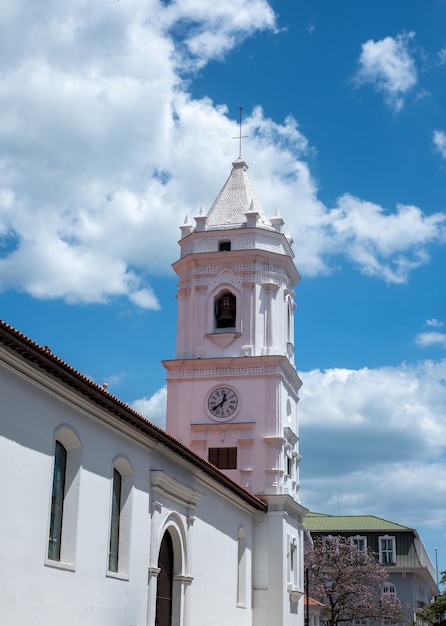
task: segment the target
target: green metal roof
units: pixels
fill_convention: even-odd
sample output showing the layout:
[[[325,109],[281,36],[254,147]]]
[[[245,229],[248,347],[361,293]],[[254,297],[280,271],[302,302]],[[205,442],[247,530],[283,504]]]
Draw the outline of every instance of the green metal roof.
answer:
[[[311,512],[304,517],[305,527],[311,532],[323,532],[380,531],[413,531],[413,529],[401,525],[372,515],[344,516],[340,516],[328,515]]]

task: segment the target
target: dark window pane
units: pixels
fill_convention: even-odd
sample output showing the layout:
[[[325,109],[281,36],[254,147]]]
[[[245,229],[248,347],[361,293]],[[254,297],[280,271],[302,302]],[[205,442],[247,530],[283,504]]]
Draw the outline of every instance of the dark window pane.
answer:
[[[221,469],[237,469],[237,447],[232,447],[230,448],[209,448],[208,457],[209,462]]]
[[[122,479],[120,473],[114,468],[113,473],[112,502],[111,522],[110,531],[109,567],[108,567],[109,571],[118,572],[119,539],[120,515],[121,511],[121,491]]]
[[[53,479],[50,526],[48,549],[48,558],[54,560],[60,560],[64,500],[65,490],[66,468],[67,452],[63,445],[58,441],[56,441],[55,448],[55,453]]]

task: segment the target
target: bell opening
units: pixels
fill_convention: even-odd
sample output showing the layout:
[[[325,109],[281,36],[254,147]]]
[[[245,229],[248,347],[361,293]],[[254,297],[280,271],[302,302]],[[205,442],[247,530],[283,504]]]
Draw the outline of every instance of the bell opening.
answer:
[[[234,328],[236,320],[236,297],[230,293],[226,293],[217,300],[215,305],[216,327],[217,329],[222,328]]]

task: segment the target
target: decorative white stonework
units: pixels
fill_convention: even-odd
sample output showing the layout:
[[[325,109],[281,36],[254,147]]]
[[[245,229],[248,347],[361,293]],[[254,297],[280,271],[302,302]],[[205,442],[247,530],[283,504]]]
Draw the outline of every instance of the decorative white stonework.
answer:
[[[275,366],[237,367],[206,368],[203,362],[204,368],[197,368],[177,369],[169,370],[168,378],[172,379],[177,378],[212,378],[218,379],[222,377],[228,377],[260,376],[275,374],[280,372]]]
[[[196,490],[189,487],[168,474],[164,471],[158,470],[152,470],[150,473],[151,484],[153,492],[159,496],[161,495],[171,501],[182,505],[188,508],[195,508],[202,498],[204,494]]]
[[[240,336],[240,333],[229,333],[214,333],[209,335],[213,342],[219,347],[224,349],[230,346],[237,336]]]
[[[279,238],[276,232],[260,232],[254,229],[250,232],[246,232],[234,231],[234,226],[218,229],[213,227],[212,231],[206,231],[207,236],[204,240],[197,237],[191,238],[188,242],[181,240],[181,258],[193,254],[210,253],[219,251],[219,244],[222,238],[231,240],[231,250],[262,250],[279,254],[289,254],[291,250],[288,239],[283,237]],[[192,233],[191,226],[183,227],[182,232]],[[197,232],[202,232],[205,230],[199,231],[197,227]],[[223,230],[228,232],[222,233]]]

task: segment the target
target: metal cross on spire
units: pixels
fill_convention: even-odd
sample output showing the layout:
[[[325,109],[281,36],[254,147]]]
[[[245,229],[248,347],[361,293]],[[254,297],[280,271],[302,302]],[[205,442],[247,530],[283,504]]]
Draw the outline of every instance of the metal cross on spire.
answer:
[[[239,154],[238,158],[241,158],[242,154],[242,139],[248,137],[247,135],[245,136],[242,135],[242,121],[243,107],[239,107],[239,136],[237,137],[232,138],[234,139],[238,139],[239,141]]]

